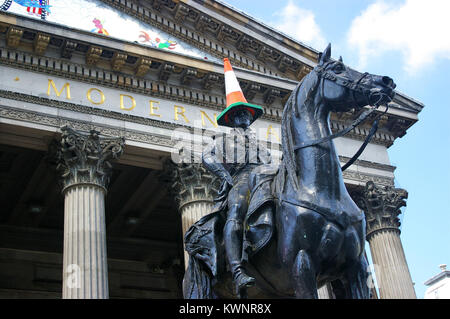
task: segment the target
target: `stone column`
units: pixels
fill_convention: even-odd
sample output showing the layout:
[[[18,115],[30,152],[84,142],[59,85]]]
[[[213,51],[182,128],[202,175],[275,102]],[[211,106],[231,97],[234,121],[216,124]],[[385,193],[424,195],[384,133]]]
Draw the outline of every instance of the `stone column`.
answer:
[[[379,187],[372,182],[368,182],[364,191],[358,202],[361,208],[365,211],[366,217],[366,226],[367,232],[366,237],[370,246],[371,254],[380,295],[380,299],[415,299],[416,296],[411,277],[406,260],[400,237],[400,222],[398,216],[401,213],[400,208],[406,205],[406,200],[409,194],[403,189],[399,189],[388,186]]]
[[[57,155],[58,169],[62,172],[63,192],[65,197],[64,210],[64,240],[63,263],[63,299],[105,299],[109,297],[108,288],[108,275],[106,241],[105,212],[105,200],[106,190],[112,167],[108,160],[117,158],[123,153],[124,138],[100,138],[99,132],[92,130],[88,135],[72,130],[66,126],[61,128],[62,136]]]
[[[318,297],[318,299],[335,299],[332,290],[331,284],[328,283],[324,285],[321,288],[317,289]]]
[[[183,163],[175,166],[175,172],[173,189],[175,190],[182,220],[183,241],[185,232],[197,221],[204,216],[211,212],[214,205],[213,199],[217,192],[220,181],[208,171],[199,163],[187,164]],[[185,268],[188,264],[188,255],[185,250]]]

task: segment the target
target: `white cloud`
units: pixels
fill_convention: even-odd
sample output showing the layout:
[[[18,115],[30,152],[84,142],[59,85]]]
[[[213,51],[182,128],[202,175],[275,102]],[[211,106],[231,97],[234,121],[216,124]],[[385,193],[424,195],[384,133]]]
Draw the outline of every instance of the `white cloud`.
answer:
[[[325,48],[327,43],[322,34],[320,28],[316,22],[314,13],[306,9],[301,8],[294,4],[292,0],[290,0],[286,6],[279,11],[278,11],[273,14],[277,17],[277,21],[273,25],[276,29],[292,37],[296,40],[300,41],[312,47],[321,49]]]
[[[347,40],[350,46],[357,48],[359,55],[359,67],[364,68],[370,59],[381,55],[387,51],[392,50],[401,51],[404,57],[404,69],[410,73],[414,73],[425,67],[430,65],[438,58],[450,59],[450,0],[406,0],[403,4],[395,6],[381,0],[377,0],[358,16],[353,21],[349,31]]]

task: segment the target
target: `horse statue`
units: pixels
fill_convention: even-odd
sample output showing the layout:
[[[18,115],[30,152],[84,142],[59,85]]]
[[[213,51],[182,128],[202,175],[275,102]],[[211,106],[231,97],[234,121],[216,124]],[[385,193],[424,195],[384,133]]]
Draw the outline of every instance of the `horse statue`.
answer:
[[[360,110],[365,114],[353,122],[352,129],[381,105],[385,105],[393,99],[395,84],[391,78],[359,72],[346,66],[340,57],[338,61],[331,59],[331,44],[320,55],[319,63],[295,88],[285,106],[282,119],[282,160],[278,167],[257,166],[248,180],[252,190],[246,221],[243,254],[248,274],[256,279],[256,285],[248,290],[247,298],[318,298],[317,288],[330,282],[335,298],[365,299],[370,297],[368,284],[367,261],[364,253],[366,228],[364,212],[354,203],[344,184],[342,171],[332,138],[343,134],[332,134],[330,127],[330,112],[346,112],[353,109]],[[229,298],[234,296],[229,273],[224,257],[222,236],[223,221],[217,209],[203,217],[187,231],[185,237],[186,249],[190,255],[189,264],[183,282],[184,298]]]

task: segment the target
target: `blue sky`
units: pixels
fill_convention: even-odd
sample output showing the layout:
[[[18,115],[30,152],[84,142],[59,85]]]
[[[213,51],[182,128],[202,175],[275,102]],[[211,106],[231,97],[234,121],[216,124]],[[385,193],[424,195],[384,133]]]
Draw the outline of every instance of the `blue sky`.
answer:
[[[412,127],[403,138],[397,139],[392,147],[388,150],[391,162],[397,169],[395,173],[397,186],[408,190],[409,196],[403,218],[401,238],[418,298],[423,298],[426,288],[423,283],[439,272],[438,264],[450,264],[450,135],[449,131],[450,101],[450,20],[442,15],[450,13],[450,0],[405,0],[389,1],[367,0],[277,0],[226,0],[225,2],[269,25],[318,50],[323,50],[328,42],[332,42],[332,55],[336,58],[342,55],[345,63],[360,70],[392,77],[397,84],[398,90],[425,104],[425,108],[419,115],[419,122]]]

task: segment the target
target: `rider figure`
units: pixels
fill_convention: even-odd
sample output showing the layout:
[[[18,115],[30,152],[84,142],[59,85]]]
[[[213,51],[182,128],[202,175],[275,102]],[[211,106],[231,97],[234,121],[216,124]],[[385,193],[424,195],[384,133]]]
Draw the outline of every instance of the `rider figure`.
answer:
[[[247,275],[242,263],[243,223],[247,212],[250,192],[248,181],[248,177],[252,169],[258,165],[270,163],[270,154],[264,146],[257,143],[256,138],[249,126],[254,121],[254,117],[246,107],[235,107],[233,111],[228,114],[228,126],[234,127],[226,137],[222,134],[215,135],[211,144],[207,146],[202,155],[202,160],[205,167],[222,180],[222,186],[216,201],[227,200],[228,208],[225,225],[223,231],[225,246],[226,256],[231,269],[232,277],[238,294],[242,295],[245,289],[254,285],[255,279]]]

